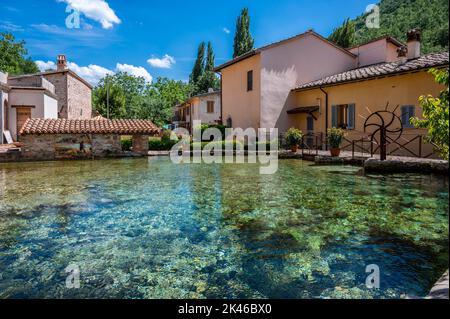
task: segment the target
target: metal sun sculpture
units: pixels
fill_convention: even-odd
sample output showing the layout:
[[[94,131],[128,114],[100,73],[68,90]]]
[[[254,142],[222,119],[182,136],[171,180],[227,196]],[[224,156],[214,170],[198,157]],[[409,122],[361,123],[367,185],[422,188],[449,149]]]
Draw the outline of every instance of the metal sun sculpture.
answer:
[[[388,111],[389,103],[386,106],[385,110],[373,112],[371,115],[369,115],[364,124],[364,132],[368,134],[372,143],[376,145],[380,148],[380,160],[384,161],[387,157],[387,145],[388,139],[392,143],[396,142],[401,138],[403,131],[403,124],[401,118],[394,113],[400,107],[398,106],[392,111]]]

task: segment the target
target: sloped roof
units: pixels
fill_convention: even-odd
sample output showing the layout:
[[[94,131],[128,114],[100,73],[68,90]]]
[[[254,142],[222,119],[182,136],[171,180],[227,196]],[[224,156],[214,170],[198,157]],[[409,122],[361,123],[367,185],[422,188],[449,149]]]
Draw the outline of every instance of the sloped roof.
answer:
[[[115,120],[73,119],[75,120],[61,119],[42,119],[35,118],[31,119],[28,119],[20,130],[20,135],[45,134],[118,134],[122,135],[143,134],[154,135],[159,134],[160,130],[155,124],[149,120],[131,120],[125,119]]]
[[[341,47],[322,36],[313,30],[309,30],[305,32],[283,40],[272,43],[250,51],[247,53],[237,57],[219,66],[215,67],[214,71],[217,72],[225,68],[241,61],[258,54],[263,51],[279,45],[281,45],[289,41],[309,35],[315,36],[321,40],[332,46],[353,57],[357,56],[346,49]]]
[[[331,86],[345,83],[398,74],[436,67],[449,66],[449,52],[443,52],[441,53],[436,53],[425,55],[415,59],[412,59],[404,63],[398,62],[382,63],[363,67],[326,77],[316,81],[311,82],[301,85],[294,89],[296,91],[311,89],[321,87]]]
[[[62,70],[54,70],[42,72],[31,74],[27,74],[15,76],[10,76],[9,79],[16,79],[28,77],[41,76],[51,75],[58,74],[62,74],[67,73],[71,75],[87,86],[88,88],[93,89],[93,87],[88,81],[84,79],[72,70],[70,69],[66,69]]]
[[[361,44],[353,46],[349,48],[346,49],[349,50],[350,50],[367,45],[371,43],[379,41],[383,39],[387,40],[386,41],[391,43],[399,47],[407,45],[394,37],[390,35],[383,35],[385,36],[378,37],[370,40]]]

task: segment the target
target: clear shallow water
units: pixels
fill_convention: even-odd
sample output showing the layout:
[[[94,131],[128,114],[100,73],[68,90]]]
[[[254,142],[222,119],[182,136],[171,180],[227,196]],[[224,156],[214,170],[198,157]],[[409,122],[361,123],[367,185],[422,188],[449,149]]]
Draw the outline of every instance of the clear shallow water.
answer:
[[[448,267],[448,179],[416,175],[378,175],[360,176],[355,167],[320,167],[296,160],[282,160],[277,175],[261,176],[257,165],[174,165],[166,158],[95,161],[13,164],[1,164],[0,169],[0,298],[398,298],[405,294],[424,296]],[[381,290],[370,290],[365,287],[365,266],[377,263],[381,272]],[[81,288],[69,290],[65,286],[66,275],[65,268],[70,264],[77,264],[81,271]]]

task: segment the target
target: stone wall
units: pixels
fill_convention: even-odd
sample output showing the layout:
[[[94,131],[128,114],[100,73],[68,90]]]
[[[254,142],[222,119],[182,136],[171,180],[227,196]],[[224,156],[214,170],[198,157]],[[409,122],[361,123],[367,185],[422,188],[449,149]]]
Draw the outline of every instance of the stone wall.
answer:
[[[91,94],[92,90],[85,84],[74,77],[69,73],[67,75],[68,97],[68,119],[90,119],[92,116],[92,99]]]
[[[68,92],[67,88],[68,86],[67,79],[68,77],[67,72],[63,73],[45,74],[45,78],[54,85],[55,89],[55,93],[58,98],[58,118],[68,118],[68,101],[67,103]]]
[[[133,149],[133,153],[139,154],[142,155],[148,155],[149,149],[149,136],[145,135],[134,135],[132,138]]]
[[[43,160],[55,160],[55,139],[56,135],[27,135],[25,136],[20,136],[20,142],[24,144],[21,149],[22,151],[22,160],[34,160],[38,161]]]
[[[111,134],[107,134],[103,135],[93,135],[92,140],[92,149],[94,157],[102,157],[115,156],[119,156],[123,154],[121,145],[120,136]]]
[[[47,134],[42,135],[29,135],[21,136],[19,140],[23,143],[22,152],[22,159],[26,161],[56,160],[67,159],[83,159],[122,156],[123,154],[119,135],[109,134],[100,135],[72,134],[57,134],[53,135]]]

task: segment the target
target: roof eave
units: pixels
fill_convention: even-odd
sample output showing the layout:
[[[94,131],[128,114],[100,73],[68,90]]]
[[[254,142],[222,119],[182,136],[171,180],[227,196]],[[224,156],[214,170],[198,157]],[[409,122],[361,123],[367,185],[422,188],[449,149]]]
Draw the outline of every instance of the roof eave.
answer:
[[[302,92],[317,89],[331,87],[348,84],[362,82],[369,80],[373,80],[378,79],[394,76],[402,75],[412,73],[416,73],[422,71],[431,69],[436,68],[442,68],[447,67],[449,66],[448,62],[447,64],[443,64],[432,66],[425,67],[416,69],[398,72],[383,75],[364,78],[362,79],[351,80],[338,82],[334,83],[330,83],[319,85],[315,85],[310,87],[293,89],[292,92]]]
[[[255,49],[247,53],[225,63],[214,68],[213,71],[215,72],[219,72],[224,69],[239,62],[256,55],[260,53],[259,49]]]
[[[221,70],[237,63],[271,48],[285,44],[287,42],[295,40],[308,35],[312,35],[341,51],[346,54],[356,59],[357,55],[344,48],[341,47],[312,30],[308,30],[308,31],[286,39],[276,42],[267,45],[253,50],[248,53],[227,62],[215,68],[214,67],[214,72],[220,72]]]

